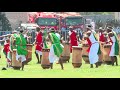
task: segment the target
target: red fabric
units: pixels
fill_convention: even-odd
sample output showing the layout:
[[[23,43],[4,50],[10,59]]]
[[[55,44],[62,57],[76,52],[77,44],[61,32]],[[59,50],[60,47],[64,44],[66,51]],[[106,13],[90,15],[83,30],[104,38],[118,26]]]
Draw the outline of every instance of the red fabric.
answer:
[[[75,33],[73,30],[71,35],[70,36],[70,41],[71,39],[70,43],[71,45],[70,50],[72,54],[72,46],[78,46],[77,37],[76,33]]]
[[[4,45],[4,52],[7,54],[10,50],[9,51],[10,44],[8,43]]]
[[[104,42],[105,42],[105,39],[104,34],[101,34],[100,38],[99,36],[99,41]]]
[[[10,41],[9,41],[4,45],[4,49],[3,49],[6,54],[7,62],[11,62],[7,57],[7,55],[10,50],[9,47],[10,49]]]
[[[42,33],[38,33],[36,36],[36,50],[37,50],[41,51],[42,49],[43,44],[42,43]]]
[[[89,53],[91,45],[92,45],[92,43],[88,37],[87,40],[89,47],[87,51]]]

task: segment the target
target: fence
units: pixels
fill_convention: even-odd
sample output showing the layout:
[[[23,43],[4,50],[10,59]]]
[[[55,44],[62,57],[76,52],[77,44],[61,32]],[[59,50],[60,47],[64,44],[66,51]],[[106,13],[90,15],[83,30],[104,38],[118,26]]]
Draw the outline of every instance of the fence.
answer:
[[[100,19],[102,22],[106,22],[107,20],[111,20],[115,19],[114,15],[84,15],[82,16],[86,19],[91,19],[95,22],[98,22]]]
[[[33,37],[30,39],[30,44],[32,44],[35,40],[35,31],[31,31],[27,34],[30,34],[28,35]],[[10,34],[12,34],[12,31],[0,31],[0,36]],[[1,41],[3,38],[0,38]]]

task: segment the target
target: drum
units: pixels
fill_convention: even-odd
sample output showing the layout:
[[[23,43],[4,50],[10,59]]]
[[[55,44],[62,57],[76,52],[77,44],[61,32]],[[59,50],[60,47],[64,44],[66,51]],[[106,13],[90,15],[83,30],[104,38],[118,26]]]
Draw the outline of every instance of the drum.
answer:
[[[109,54],[111,46],[110,44],[104,44],[103,49],[103,59],[104,63],[108,64],[108,65],[112,64],[111,58],[110,58]]]
[[[73,46],[72,49],[72,64],[74,68],[80,68],[82,64],[82,48],[78,46]]]
[[[22,63],[16,60],[16,51],[18,50],[14,49],[13,48],[12,57],[12,67],[17,70],[21,70],[20,69],[22,65]]]
[[[26,64],[32,60],[32,44],[27,44],[27,47],[28,53],[26,57]]]
[[[86,64],[89,64],[89,58],[88,54],[89,54],[87,51],[89,47],[89,45],[87,44],[83,44],[82,51],[82,57]]]
[[[49,57],[49,53],[50,49],[42,49],[42,54],[41,67],[44,69],[49,69],[50,67]]]
[[[62,55],[61,56],[61,60],[64,62],[62,63],[66,63],[67,60],[69,63],[70,55],[70,43],[63,43],[64,48],[63,51]]]

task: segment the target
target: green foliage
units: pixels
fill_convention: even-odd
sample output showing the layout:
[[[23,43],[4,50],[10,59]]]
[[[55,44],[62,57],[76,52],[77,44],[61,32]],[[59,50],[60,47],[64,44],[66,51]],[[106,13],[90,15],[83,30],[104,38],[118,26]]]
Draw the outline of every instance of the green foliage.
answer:
[[[1,13],[0,11],[0,21],[2,21],[2,31],[11,31],[12,30],[11,25],[8,19],[5,14],[6,13]]]

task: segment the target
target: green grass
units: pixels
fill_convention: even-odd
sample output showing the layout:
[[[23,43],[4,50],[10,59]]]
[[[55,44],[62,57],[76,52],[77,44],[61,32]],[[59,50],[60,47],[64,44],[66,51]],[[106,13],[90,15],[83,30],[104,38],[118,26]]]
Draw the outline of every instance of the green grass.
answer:
[[[37,60],[33,52],[33,60],[28,64],[30,65],[25,65],[24,71],[14,70],[10,68],[9,68],[6,70],[5,71],[1,70],[1,69],[3,69],[1,68],[6,66],[6,60],[4,55],[2,52],[2,57],[0,61],[0,73],[0,78],[119,78],[120,76],[120,66],[115,66],[107,65],[103,65],[98,68],[95,68],[95,65],[94,68],[90,68],[90,65],[89,64],[85,64],[84,61],[82,63],[84,64],[80,67],[82,68],[76,68],[78,69],[73,68],[71,61],[71,60],[70,58],[70,63],[65,63],[64,66],[64,70],[61,70],[61,68],[59,64],[54,63],[54,68],[53,70],[49,69],[46,70],[42,69],[41,65],[40,64],[36,64]],[[118,64],[120,65],[120,63]],[[34,50],[33,51],[34,53]]]

